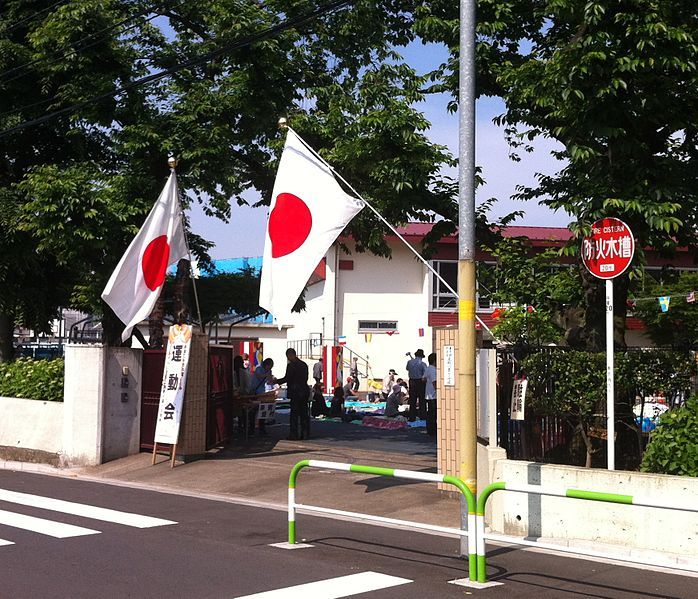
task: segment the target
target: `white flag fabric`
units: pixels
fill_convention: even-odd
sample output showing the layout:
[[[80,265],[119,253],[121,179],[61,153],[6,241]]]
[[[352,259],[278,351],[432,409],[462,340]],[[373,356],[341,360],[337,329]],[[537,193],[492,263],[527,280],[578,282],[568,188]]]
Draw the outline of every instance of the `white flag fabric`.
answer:
[[[289,129],[284,150],[281,157],[274,186],[267,225],[261,277],[259,305],[272,314],[279,326],[290,322],[292,308],[313,272],[332,244],[351,220],[365,206],[362,201],[354,198],[343,191],[329,168],[310,151],[293,131]]]
[[[179,204],[176,174],[173,170],[163,190],[140,230],[124,254],[108,282],[101,296],[125,325],[121,340],[126,341],[130,336],[133,328],[150,314],[161,292],[168,266],[188,256]]]

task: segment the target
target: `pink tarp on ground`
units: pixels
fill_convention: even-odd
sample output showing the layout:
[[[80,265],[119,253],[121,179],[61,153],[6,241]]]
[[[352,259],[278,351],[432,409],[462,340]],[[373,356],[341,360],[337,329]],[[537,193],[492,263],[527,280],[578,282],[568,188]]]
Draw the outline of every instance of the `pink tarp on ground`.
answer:
[[[377,428],[393,430],[408,428],[408,423],[403,420],[397,420],[374,416],[365,416],[362,421],[362,425]]]

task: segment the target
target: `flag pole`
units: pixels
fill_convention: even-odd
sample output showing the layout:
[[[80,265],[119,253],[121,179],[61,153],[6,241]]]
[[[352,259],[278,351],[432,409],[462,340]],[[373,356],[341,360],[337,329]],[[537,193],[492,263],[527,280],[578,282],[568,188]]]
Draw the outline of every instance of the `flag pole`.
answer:
[[[190,267],[190,277],[192,282],[195,301],[199,322],[203,334],[205,334],[205,329],[203,320],[201,314],[197,288],[194,275],[192,255],[188,240],[186,229],[184,225],[185,217],[179,194],[179,187],[177,184],[177,199],[182,220],[182,229],[185,243],[189,257]],[[175,175],[175,182],[176,180],[176,167],[178,162],[174,156],[168,156],[168,165],[171,169],[171,173]]]
[[[455,296],[457,301],[459,296],[457,292],[416,250],[365,198],[320,155],[293,129],[289,126],[285,118],[280,118],[279,123],[279,129],[287,129],[293,132],[309,151],[317,158],[361,200],[407,247],[448,290]],[[488,326],[476,314],[476,318],[480,324],[490,335],[494,336]]]

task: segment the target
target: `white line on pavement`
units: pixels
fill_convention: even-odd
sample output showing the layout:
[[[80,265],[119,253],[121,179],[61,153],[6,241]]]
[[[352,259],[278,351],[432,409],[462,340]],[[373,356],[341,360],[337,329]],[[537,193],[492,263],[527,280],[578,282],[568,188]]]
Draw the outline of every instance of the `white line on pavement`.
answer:
[[[17,504],[89,518],[139,528],[147,528],[175,524],[176,522],[168,520],[126,512],[114,510],[40,496],[0,489],[0,500]]]
[[[356,574],[269,591],[237,598],[238,599],[296,599],[300,598],[307,599],[337,599],[410,583],[411,580],[374,572],[365,572]]]
[[[0,524],[22,529],[58,538],[64,538],[82,536],[96,534],[100,534],[100,531],[93,530],[72,525],[52,521],[2,510],[0,510]]]

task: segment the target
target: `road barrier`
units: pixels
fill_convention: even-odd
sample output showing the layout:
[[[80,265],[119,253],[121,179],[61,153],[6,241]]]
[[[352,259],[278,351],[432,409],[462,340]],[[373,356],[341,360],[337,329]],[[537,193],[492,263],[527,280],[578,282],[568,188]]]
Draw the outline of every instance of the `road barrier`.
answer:
[[[495,482],[484,488],[477,498],[475,527],[477,540],[477,581],[481,583],[487,582],[486,565],[486,539],[503,541],[518,544],[555,550],[580,555],[603,557],[624,561],[631,561],[635,563],[644,563],[634,558],[627,559],[598,552],[559,546],[554,544],[522,540],[495,534],[485,534],[484,527],[484,522],[486,503],[490,496],[497,491],[508,491],[557,497],[564,497],[591,501],[665,509],[698,512],[698,504],[694,501],[692,506],[685,501],[662,498],[660,503],[655,499],[620,494],[574,489],[562,489],[546,488],[538,485],[522,484],[510,484],[503,482]]]
[[[288,501],[288,544],[296,545],[296,510],[341,516],[366,522],[389,524],[399,528],[428,530],[468,537],[468,547],[469,581],[487,583],[486,560],[486,540],[500,541],[585,556],[605,558],[636,563],[648,563],[634,558],[628,558],[595,551],[519,539],[502,535],[485,533],[485,510],[488,499],[495,491],[508,491],[521,493],[654,508],[685,511],[698,513],[698,504],[669,498],[655,499],[638,496],[574,489],[558,489],[526,484],[510,484],[503,482],[495,482],[484,488],[477,499],[463,481],[454,476],[388,468],[315,460],[302,460],[294,465],[289,478]],[[467,530],[458,529],[322,507],[295,503],[296,482],[299,471],[309,467],[420,481],[450,484],[456,487],[465,497],[468,510]]]
[[[463,481],[453,476],[380,467],[315,460],[303,460],[295,464],[290,474],[288,494],[288,542],[291,546],[296,543],[296,510],[329,514],[367,521],[393,525],[399,528],[428,530],[468,537],[468,546],[469,580],[477,581],[477,542],[475,533],[476,513],[475,497]],[[454,486],[464,495],[468,509],[467,531],[460,529],[451,528],[359,513],[295,503],[296,478],[301,470],[309,467],[342,471],[426,482],[444,483]]]

